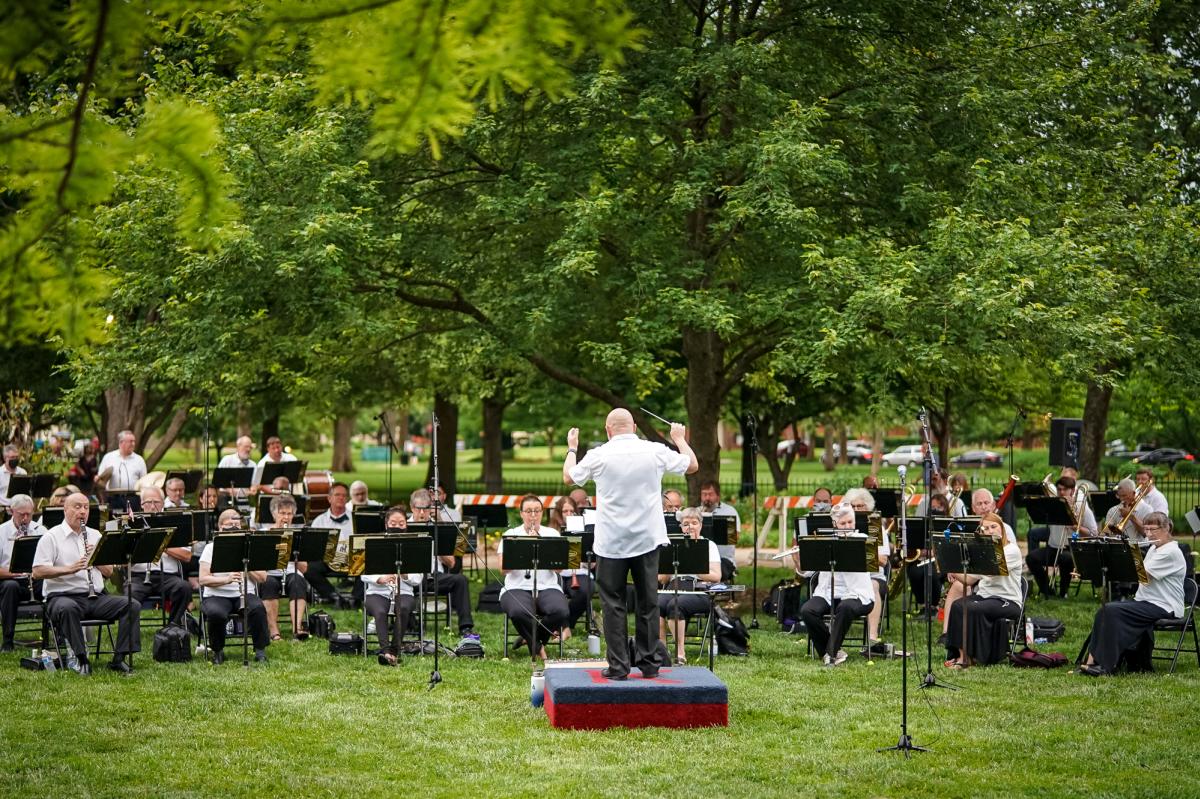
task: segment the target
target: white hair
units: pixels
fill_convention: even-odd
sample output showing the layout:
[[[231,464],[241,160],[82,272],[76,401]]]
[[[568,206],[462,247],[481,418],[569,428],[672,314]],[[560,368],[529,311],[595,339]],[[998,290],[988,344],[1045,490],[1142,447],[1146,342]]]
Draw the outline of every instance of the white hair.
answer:
[[[842,498],[842,503],[852,505],[856,502],[860,502],[864,504],[869,512],[875,510],[875,501],[873,496],[866,488],[856,487],[846,491]]]

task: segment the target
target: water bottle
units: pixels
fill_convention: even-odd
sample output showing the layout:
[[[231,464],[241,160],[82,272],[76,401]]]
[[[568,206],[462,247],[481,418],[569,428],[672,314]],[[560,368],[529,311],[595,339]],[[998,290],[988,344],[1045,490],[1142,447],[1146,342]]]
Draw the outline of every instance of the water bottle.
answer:
[[[41,657],[41,663],[43,671],[51,672],[55,672],[57,669],[54,658],[49,650],[43,649]]]
[[[79,664],[78,659],[70,645],[68,643],[67,648],[67,667],[73,671],[78,672],[79,670]]]
[[[531,705],[534,707],[542,707],[544,702],[544,690],[545,682],[544,673],[540,671],[535,671],[531,677]]]
[[[598,635],[593,634],[589,634],[587,638],[587,650],[589,655],[593,657],[598,657],[600,654],[600,639]]]
[[[1034,625],[1031,619],[1026,618],[1025,627],[1025,638],[1027,646],[1032,646],[1034,642]]]

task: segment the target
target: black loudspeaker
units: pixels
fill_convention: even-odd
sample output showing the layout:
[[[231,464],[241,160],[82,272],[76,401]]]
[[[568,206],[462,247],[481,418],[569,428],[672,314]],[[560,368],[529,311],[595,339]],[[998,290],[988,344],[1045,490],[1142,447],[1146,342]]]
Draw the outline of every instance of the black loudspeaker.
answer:
[[[1081,419],[1061,418],[1053,418],[1050,423],[1049,464],[1053,466],[1078,468],[1081,456],[1083,423]]]

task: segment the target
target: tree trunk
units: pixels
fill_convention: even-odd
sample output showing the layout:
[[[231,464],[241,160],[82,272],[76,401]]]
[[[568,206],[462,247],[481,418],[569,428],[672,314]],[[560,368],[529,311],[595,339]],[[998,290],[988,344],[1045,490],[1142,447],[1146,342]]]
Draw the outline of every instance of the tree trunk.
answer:
[[[355,415],[336,417],[334,424],[333,451],[331,465],[331,470],[335,472],[349,472],[354,470],[351,454],[351,440],[353,435],[356,419]]]
[[[838,435],[838,443],[839,447],[838,464],[843,466],[848,464],[849,457],[848,454],[848,438],[846,426],[839,424],[837,429]]]
[[[833,471],[835,467],[835,462],[833,456],[833,439],[834,431],[832,421],[827,417],[823,422],[824,445],[821,460],[822,465],[825,471]]]
[[[1101,460],[1105,448],[1109,411],[1113,390],[1111,385],[1104,385],[1088,381],[1083,416],[1082,450],[1080,465],[1080,471],[1083,477],[1099,484]]]
[[[937,449],[938,461],[941,468],[948,469],[948,456],[952,425],[952,414],[951,393],[948,388],[943,391],[943,400],[941,408],[930,413],[930,431],[933,438],[933,442]]]
[[[483,442],[482,467],[481,478],[488,493],[500,493],[503,489],[503,446],[502,427],[504,411],[508,403],[493,397],[485,397],[482,402]]]
[[[435,394],[434,403],[434,412],[439,422],[437,433],[437,454],[439,483],[450,497],[457,493],[457,439],[459,412],[456,403],[443,395]],[[433,475],[433,458],[429,459],[424,485],[431,486]]]
[[[262,455],[266,455],[266,443],[267,439],[273,436],[278,436],[279,432],[279,414],[277,410],[268,414],[264,419],[262,423],[261,436],[258,443]],[[285,446],[288,443],[284,442]]]
[[[720,388],[724,370],[725,345],[718,335],[710,331],[684,328],[682,339],[682,352],[688,365],[685,398],[688,422],[689,443],[697,457],[698,471],[688,477],[689,506],[699,505],[699,486],[706,481],[720,482],[720,444],[718,430],[721,410],[726,394]]]
[[[175,411],[162,436],[156,443],[153,449],[145,458],[148,470],[153,470],[177,439],[180,431],[189,417],[189,410],[186,405],[182,405]]]
[[[252,427],[250,411],[249,407],[244,404],[238,404],[236,411],[236,437],[247,436],[252,436]]]
[[[548,452],[548,459],[552,462],[556,460],[555,455],[555,438],[556,430],[552,425],[545,428]]]
[[[103,439],[102,443],[105,452],[117,449],[119,433],[124,430],[131,430],[137,439],[136,451],[141,452],[144,448],[143,433],[145,424],[146,398],[145,390],[128,383],[107,388],[104,392],[104,403],[105,407]]]
[[[878,425],[873,428],[872,443],[872,456],[870,472],[871,476],[877,477],[881,467],[884,444],[884,431],[882,427]]]

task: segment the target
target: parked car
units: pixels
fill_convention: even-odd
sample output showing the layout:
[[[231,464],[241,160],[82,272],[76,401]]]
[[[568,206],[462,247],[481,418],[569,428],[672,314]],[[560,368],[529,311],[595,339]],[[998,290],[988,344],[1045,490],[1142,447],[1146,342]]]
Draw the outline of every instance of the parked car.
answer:
[[[901,445],[891,452],[883,455],[882,460],[890,466],[909,465],[909,466],[916,465],[922,462],[923,458],[922,448],[922,444],[910,444],[908,445]]]
[[[1133,458],[1137,456],[1146,455],[1156,449],[1155,445],[1143,443],[1136,444],[1131,450],[1120,438],[1109,443],[1106,449],[1105,455],[1109,457],[1116,457]]]
[[[1193,461],[1195,456],[1183,450],[1171,448],[1159,448],[1148,453],[1136,456],[1131,460],[1135,463],[1147,465],[1163,465],[1172,466],[1182,460]]]
[[[861,440],[851,440],[847,442],[847,461],[852,464],[856,464],[869,463],[873,457],[873,452],[869,443]],[[840,444],[835,442],[832,448],[834,461],[840,459]]]
[[[793,439],[780,441],[777,446],[777,457],[785,457],[789,452],[793,453],[797,458],[806,458],[809,454],[809,449],[806,441]]]
[[[1003,458],[1001,454],[987,450],[968,450],[950,459],[950,465],[957,467],[999,467],[1003,465]]]

